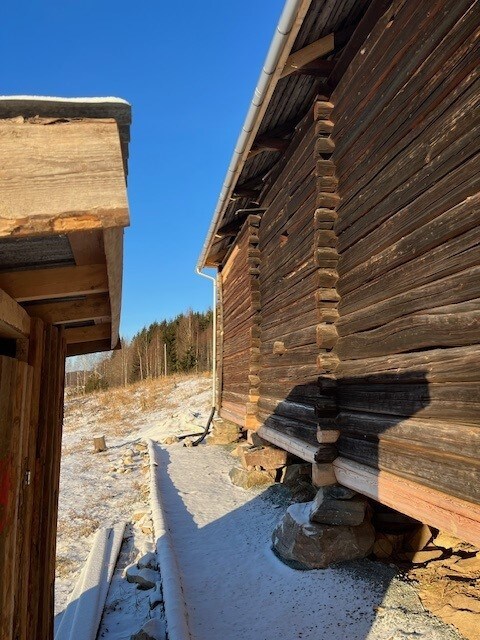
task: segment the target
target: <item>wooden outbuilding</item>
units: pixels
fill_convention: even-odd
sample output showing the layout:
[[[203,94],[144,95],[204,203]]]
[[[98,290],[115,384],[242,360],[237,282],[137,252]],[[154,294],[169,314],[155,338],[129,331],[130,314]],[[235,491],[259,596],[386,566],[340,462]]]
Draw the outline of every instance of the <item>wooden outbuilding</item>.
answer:
[[[0,98],[0,347],[0,637],[4,640],[47,640],[53,637],[53,610],[56,531],[62,425],[65,357],[112,349],[118,345],[123,261],[123,230],[129,223],[126,176],[131,109],[127,102],[117,99],[63,99],[20,96]]]
[[[472,0],[420,2],[413,0],[303,0],[287,2],[238,143],[198,265],[218,268],[218,409],[220,416],[247,429],[257,429],[263,438],[313,464],[317,473],[333,471],[338,482],[416,519],[480,546],[480,285],[479,138],[480,124],[479,55],[480,5]]]

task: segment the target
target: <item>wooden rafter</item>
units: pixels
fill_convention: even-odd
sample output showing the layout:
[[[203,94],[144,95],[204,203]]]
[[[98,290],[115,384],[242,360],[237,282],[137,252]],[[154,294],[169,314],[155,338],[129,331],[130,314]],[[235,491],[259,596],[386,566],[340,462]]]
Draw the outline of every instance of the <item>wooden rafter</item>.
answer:
[[[107,339],[68,344],[67,347],[67,356],[71,356],[82,355],[93,353],[102,352],[111,350],[111,343],[110,338]]]
[[[13,299],[4,291],[0,289],[0,337],[12,338],[16,339],[29,336],[30,331],[30,318],[26,311]]]
[[[111,334],[111,325],[108,323],[94,325],[69,328],[65,329],[65,335],[67,344],[82,343],[109,339]]]
[[[108,292],[108,284],[107,271],[104,264],[81,266],[52,268],[0,273],[0,287],[18,302],[25,302],[58,298],[64,298],[79,295]]]
[[[93,231],[74,232],[68,234],[68,238],[77,267],[90,264],[101,264],[105,259],[105,254],[103,242],[103,235],[101,230],[91,230]]]
[[[66,324],[77,322],[92,320],[102,320],[104,321],[110,317],[110,304],[108,294],[96,294],[85,297],[76,298],[69,300],[53,301],[28,305],[23,306],[31,317],[38,317],[48,323],[55,324]]]
[[[320,59],[316,59],[306,64],[292,73],[292,75],[309,75],[315,77],[324,78],[328,78],[334,68],[335,64],[335,60]]]
[[[301,69],[313,61],[332,52],[335,48],[335,36],[333,33],[319,39],[303,48],[289,55],[286,62],[280,77],[284,78]]]

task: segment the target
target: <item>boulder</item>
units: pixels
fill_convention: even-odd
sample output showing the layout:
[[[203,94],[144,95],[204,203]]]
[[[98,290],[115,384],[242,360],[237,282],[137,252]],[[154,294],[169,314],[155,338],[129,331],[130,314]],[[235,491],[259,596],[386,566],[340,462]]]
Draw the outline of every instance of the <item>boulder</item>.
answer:
[[[316,569],[325,568],[332,564],[363,558],[371,552],[375,538],[375,533],[371,524],[366,521],[358,526],[340,526],[320,524],[310,521],[311,504],[293,504],[287,510],[284,517],[272,534],[273,548],[277,555],[295,568],[304,569]]]
[[[271,446],[264,446],[258,447],[243,448],[239,453],[239,458],[242,465],[246,468],[258,466],[264,469],[278,469],[286,465],[288,454],[285,450]]]
[[[250,470],[238,467],[233,467],[229,474],[232,483],[245,489],[251,489],[257,487],[266,486],[272,484],[274,481],[271,475],[267,471],[254,469]]]
[[[337,495],[350,495],[348,489],[342,494],[343,487],[336,487],[337,491],[329,491],[330,487],[319,489],[311,505],[310,512],[310,521],[323,524],[356,526],[360,525],[365,519],[366,507],[366,503],[365,499],[359,496],[353,497],[349,499],[340,497],[338,498],[332,496]]]

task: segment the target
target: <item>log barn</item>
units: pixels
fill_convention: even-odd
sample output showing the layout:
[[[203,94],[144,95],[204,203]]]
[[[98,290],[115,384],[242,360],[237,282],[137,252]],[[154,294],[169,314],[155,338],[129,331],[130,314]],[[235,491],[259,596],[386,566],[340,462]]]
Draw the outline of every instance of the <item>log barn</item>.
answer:
[[[392,0],[287,0],[236,147],[197,268],[217,268],[218,368],[217,410],[223,419],[259,433],[263,439],[313,464],[318,476],[334,477],[337,482],[420,521],[480,545],[480,291],[479,134],[480,130],[479,51],[480,6],[473,0]]]
[[[118,345],[122,275],[123,228],[129,224],[126,179],[131,109],[127,102],[117,99],[63,99],[20,96],[0,98],[0,384],[0,639],[5,640],[47,640],[53,638],[53,611],[56,531],[62,425],[65,356],[113,349]]]

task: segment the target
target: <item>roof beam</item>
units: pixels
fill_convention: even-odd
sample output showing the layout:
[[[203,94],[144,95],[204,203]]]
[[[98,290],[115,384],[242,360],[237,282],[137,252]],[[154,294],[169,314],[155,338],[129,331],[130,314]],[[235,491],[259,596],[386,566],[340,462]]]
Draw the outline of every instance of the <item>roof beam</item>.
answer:
[[[103,352],[111,350],[111,343],[110,338],[107,339],[78,343],[67,344],[67,356],[71,356],[91,354],[92,353]]]
[[[96,294],[88,296],[76,298],[69,300],[53,300],[49,302],[32,304],[27,304],[23,306],[31,317],[38,317],[50,324],[66,324],[91,320],[105,320],[110,318],[110,304],[108,294]]]
[[[18,302],[24,302],[72,297],[74,296],[108,292],[108,284],[107,271],[104,264],[53,268],[0,273],[0,288]]]
[[[29,336],[30,330],[30,318],[27,312],[13,299],[4,291],[0,289],[0,337],[17,339]]]
[[[65,336],[67,344],[82,343],[103,340],[109,340],[111,335],[111,325],[108,323],[93,325],[68,328],[65,329]]]
[[[94,230],[90,231],[68,233],[68,238],[77,267],[90,264],[101,264],[105,259],[102,230]]]
[[[317,40],[303,48],[289,55],[282,72],[279,78],[284,78],[296,72],[315,60],[332,52],[335,48],[335,34],[332,33]]]
[[[291,75],[309,75],[315,77],[319,77],[328,78],[333,70],[335,66],[335,60],[319,59],[315,59],[295,71],[293,71]]]
[[[119,332],[122,292],[123,241],[124,233],[123,228],[114,228],[110,229],[105,229],[103,233],[110,299],[112,331],[111,338],[111,349],[115,348],[119,340]]]

